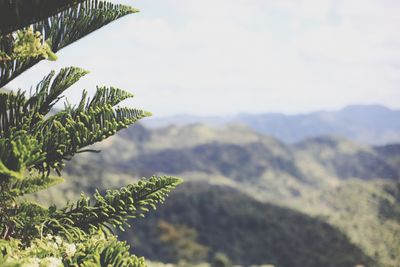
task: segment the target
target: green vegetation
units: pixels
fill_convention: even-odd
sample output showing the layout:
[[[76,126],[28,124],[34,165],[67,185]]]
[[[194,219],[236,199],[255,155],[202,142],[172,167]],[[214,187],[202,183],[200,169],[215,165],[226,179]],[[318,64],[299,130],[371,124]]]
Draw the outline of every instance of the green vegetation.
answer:
[[[112,190],[92,190],[90,197],[83,193],[73,201],[65,203],[65,199],[60,199],[62,208],[57,207],[56,203],[39,204],[31,199],[30,194],[41,192],[64,181],[60,176],[66,162],[70,160],[77,154],[92,151],[88,146],[103,140],[150,114],[146,111],[118,106],[121,102],[134,96],[128,92],[112,87],[98,87],[93,97],[89,99],[85,90],[78,105],[64,104],[64,109],[51,113],[52,108],[63,98],[63,93],[89,72],[76,67],[62,68],[58,73],[50,72],[28,95],[20,90],[12,93],[5,90],[0,91],[0,266],[145,266],[144,259],[129,253],[130,246],[119,240],[114,234],[116,230],[122,231],[129,225],[127,220],[142,217],[158,204],[164,202],[166,195],[180,183],[180,179],[169,176],[154,176],[120,188]],[[95,0],[79,1],[62,1],[61,5],[42,5],[50,2],[46,0],[36,0],[35,2],[14,0],[16,1],[1,1],[0,11],[19,14],[33,6],[29,13],[33,16],[26,20],[18,15],[10,20],[11,24],[1,24],[0,49],[0,86],[4,85],[28,68],[43,59],[56,59],[53,53],[108,23],[125,15],[136,12],[133,8]],[[17,30],[14,34],[10,29]]]
[[[356,144],[340,137],[319,137],[289,145],[239,126],[218,128],[196,125],[149,130],[139,125],[126,130],[102,143],[98,143],[150,114],[144,111],[118,106],[122,101],[132,97],[131,93],[112,87],[99,87],[90,100],[85,92],[77,105],[68,104],[57,112],[53,110],[65,91],[88,72],[71,66],[49,74],[28,94],[21,91],[0,90],[0,266],[145,266],[144,260],[134,255],[144,255],[155,261],[171,262],[181,266],[231,266],[236,264],[273,266],[353,266],[357,265],[397,267],[400,260],[400,168],[400,147],[396,145],[375,148]],[[138,11],[130,7],[94,0],[62,0],[0,1],[0,88],[42,59],[55,60],[54,53],[114,20]],[[156,214],[150,213],[181,180],[168,175],[184,175],[189,180]],[[313,136],[319,120],[304,124]],[[100,150],[105,150],[101,154],[81,153]],[[161,263],[151,262],[151,266],[165,266]],[[134,230],[126,228],[132,223],[136,224]],[[62,183],[61,172],[68,183]],[[145,221],[140,218],[149,213]],[[132,185],[132,175],[137,178]]]
[[[369,147],[336,137],[315,138],[293,145],[287,145],[275,139],[258,134],[240,126],[232,126],[225,128],[212,128],[202,125],[193,125],[150,130],[137,124],[92,148],[104,150],[99,154],[81,154],[65,168],[72,183],[59,185],[40,198],[58,202],[60,194],[73,201],[79,196],[75,188],[84,188],[89,193],[94,191],[94,186],[101,188],[119,187],[128,181],[131,173],[138,177],[156,172],[160,175],[166,173],[184,176],[187,181],[156,214],[152,214],[142,222],[137,223],[134,231],[128,230],[120,235],[134,246],[134,251],[139,251],[153,260],[178,263],[182,258],[172,251],[180,244],[188,244],[186,255],[190,255],[198,245],[208,248],[207,261],[212,262],[217,253],[224,253],[232,263],[285,265],[284,260],[288,257],[310,266],[314,263],[336,262],[336,266],[351,266],[344,263],[340,265],[337,258],[350,260],[364,259],[372,261],[369,265],[395,267],[399,259],[400,226],[398,214],[400,186],[395,158],[399,155],[400,151],[381,151],[382,147]],[[178,238],[167,246],[160,239],[162,233],[158,227],[161,222],[165,222],[178,232],[175,236],[181,236],[186,231],[191,238]],[[91,177],[87,181],[79,178],[86,174]],[[237,225],[239,220],[245,220],[249,224]],[[313,242],[308,242],[313,228]],[[319,246],[324,247],[326,251],[317,250]],[[350,248],[344,251],[338,245]],[[293,248],[291,244],[304,244]],[[345,164],[350,157],[352,164]],[[178,148],[175,140],[180,140]],[[357,176],[349,177],[349,172]],[[121,160],[116,160],[118,154]]]
[[[399,211],[400,203],[400,182],[378,181],[380,180],[367,182],[356,180],[352,180],[344,183],[330,190],[324,190],[299,202],[293,204],[297,209],[312,215],[317,215],[322,216],[330,223],[338,226],[338,228],[348,235],[351,241],[359,246],[366,254],[379,260],[383,266],[397,266],[399,261],[400,249],[400,215]]]
[[[164,262],[173,262],[179,259],[179,264],[192,263],[190,264],[203,262],[207,260],[208,248],[202,245],[197,242],[198,235],[197,231],[184,225],[175,224],[174,225],[162,220],[161,219],[155,227],[159,229],[159,234],[156,239],[160,244],[164,244],[164,251],[160,253],[165,254]]]
[[[216,257],[215,253],[222,250],[233,263],[248,266],[252,264],[271,264],[284,267],[295,266],[354,266],[358,264],[363,264],[367,266],[374,266],[373,261],[362,253],[361,249],[350,243],[345,235],[330,225],[318,219],[313,218],[293,210],[266,203],[261,203],[242,193],[229,187],[219,186],[211,186],[204,183],[187,183],[179,188],[164,206],[155,214],[148,216],[146,222],[136,224],[135,237],[131,237],[129,232],[125,238],[129,240],[135,240],[136,248],[142,255],[151,256],[165,262],[175,261],[180,258],[172,259],[165,249],[159,249],[171,247],[174,242],[166,246],[162,235],[153,230],[157,223],[165,221],[174,225],[184,226],[194,229],[198,235],[198,242],[209,248],[209,261]],[[186,246],[185,250],[189,251],[194,249]]]

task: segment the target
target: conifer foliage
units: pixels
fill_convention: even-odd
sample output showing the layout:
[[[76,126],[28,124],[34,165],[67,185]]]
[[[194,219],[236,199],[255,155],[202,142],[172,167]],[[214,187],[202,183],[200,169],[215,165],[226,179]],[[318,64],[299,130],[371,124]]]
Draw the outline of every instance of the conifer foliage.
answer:
[[[28,94],[20,90],[16,92],[0,92],[0,266],[145,266],[144,260],[129,253],[129,246],[117,240],[113,233],[115,229],[125,229],[128,219],[142,217],[151,209],[155,209],[157,204],[164,201],[167,194],[182,181],[178,178],[166,176],[146,178],[118,190],[109,190],[103,193],[97,192],[92,196],[82,195],[80,199],[61,208],[54,206],[47,207],[27,200],[26,195],[46,189],[63,181],[60,175],[65,163],[78,153],[92,151],[86,147],[103,140],[120,130],[151,114],[142,110],[118,106],[122,101],[134,97],[130,93],[114,87],[99,87],[91,99],[84,90],[81,100],[77,105],[65,104],[64,109],[56,113],[50,111],[62,98],[64,92],[89,72],[75,67],[62,68],[58,73],[52,71]],[[0,0],[0,87],[5,85],[24,71],[43,59],[56,60],[55,52],[114,20],[137,11],[131,7],[95,0]]]

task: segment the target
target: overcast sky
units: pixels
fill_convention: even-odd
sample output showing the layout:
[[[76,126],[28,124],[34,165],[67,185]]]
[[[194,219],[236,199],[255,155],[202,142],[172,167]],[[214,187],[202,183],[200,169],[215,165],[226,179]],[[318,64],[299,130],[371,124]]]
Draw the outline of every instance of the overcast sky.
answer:
[[[394,108],[400,108],[400,0],[138,0],[134,1],[122,1],[140,9],[140,13],[125,17],[95,32],[58,53],[58,62],[42,62],[14,81],[11,86],[27,89],[43,77],[49,70],[67,66],[80,66],[92,72],[66,95],[70,100],[77,101],[84,87],[92,92],[96,85],[113,85],[133,92],[136,96],[133,102],[128,103],[151,111],[158,116],[178,114],[221,115],[243,112],[253,113],[272,112],[296,113],[325,109],[337,109],[349,104],[381,104]]]

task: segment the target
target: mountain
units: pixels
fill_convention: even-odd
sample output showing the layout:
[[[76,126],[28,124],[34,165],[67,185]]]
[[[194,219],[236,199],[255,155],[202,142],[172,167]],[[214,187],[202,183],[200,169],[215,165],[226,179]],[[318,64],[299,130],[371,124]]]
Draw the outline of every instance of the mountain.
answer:
[[[103,153],[84,153],[77,156],[66,168],[67,184],[59,186],[38,197],[43,201],[60,203],[60,196],[71,200],[79,196],[80,188],[89,193],[93,193],[95,189],[116,188],[130,183],[139,177],[165,173],[183,177],[187,184],[171,196],[160,210],[159,217],[150,217],[154,225],[160,225],[164,232],[152,232],[139,222],[134,221],[134,229],[122,234],[135,249],[154,260],[176,261],[202,255],[209,261],[217,251],[222,252],[236,263],[274,263],[278,266],[294,266],[295,260],[299,260],[300,266],[314,266],[319,263],[329,266],[330,260],[340,266],[339,260],[367,259],[381,266],[395,267],[400,258],[400,222],[399,218],[400,194],[400,145],[377,146],[373,147],[336,136],[323,136],[310,138],[294,144],[287,144],[273,137],[261,134],[244,126],[211,127],[203,124],[197,124],[150,129],[138,124],[93,147]],[[246,246],[260,248],[247,258],[239,251],[246,251]],[[249,225],[231,229],[238,221],[247,221]],[[289,253],[286,248],[294,254],[293,258],[287,260]],[[345,255],[340,246],[346,247],[349,253]],[[180,204],[176,211],[169,207]],[[239,235],[234,239],[229,239],[235,233]],[[320,248],[331,248],[323,253]],[[305,242],[312,237],[313,242]]]
[[[317,216],[334,225],[348,236],[351,241],[356,244],[368,255],[380,261],[380,266],[389,266],[394,267],[398,266],[400,251],[400,183],[387,181],[377,180],[364,181],[356,180],[349,180],[334,187],[317,191],[303,198],[299,201],[293,201],[290,206],[311,216]]]
[[[169,262],[174,259],[170,249],[175,244],[162,241],[162,232],[155,230],[160,222],[165,222],[175,225],[184,226],[194,230],[197,234],[198,241],[209,249],[210,257],[217,251],[223,251],[233,262],[247,266],[254,264],[271,264],[284,267],[299,266],[324,266],[328,267],[353,266],[360,264],[371,267],[375,264],[372,259],[364,255],[361,249],[351,243],[343,233],[320,219],[314,218],[294,210],[266,203],[261,203],[235,189],[225,186],[211,186],[205,183],[187,183],[176,191],[165,204],[143,221],[135,222],[135,230],[124,237],[129,240],[134,240],[136,252],[149,258]]]
[[[386,158],[393,168],[395,168],[398,173],[400,173],[400,144],[390,144],[388,145],[375,147],[375,149],[381,156]]]
[[[390,157],[386,156],[379,152],[381,148],[376,149],[369,147],[357,144],[345,139],[336,137],[317,137],[315,138],[308,139],[296,144],[295,147],[297,153],[308,154],[326,169],[336,176],[345,179],[356,177],[364,179],[386,178],[396,180],[400,178],[396,165],[389,161]]]
[[[183,116],[176,116],[158,119],[151,119],[146,122],[146,125],[153,128],[167,126],[172,124],[180,126],[195,123],[204,123],[214,126],[223,126],[229,124],[243,124],[260,133],[270,135],[288,143],[293,143],[301,141],[304,139],[324,135],[339,135],[358,142],[377,145],[400,142],[400,110],[394,110],[378,105],[352,105],[344,108],[338,111],[322,111],[296,115],[288,115],[276,113],[256,114],[241,114],[236,116],[224,117],[207,117],[191,116],[187,115]]]
[[[283,200],[310,194],[313,191],[339,184],[342,180],[357,179],[365,180],[380,179],[398,181],[400,173],[398,166],[389,155],[385,155],[377,148],[359,144],[337,136],[328,136],[308,139],[293,145],[283,143],[277,139],[257,133],[243,126],[229,126],[222,128],[215,128],[200,124],[181,126],[182,127],[170,126],[163,128],[150,130],[138,125],[124,131],[118,136],[95,148],[104,151],[91,158],[110,172],[130,174],[139,177],[146,177],[155,173],[164,173],[181,176],[189,180],[206,179],[214,182],[218,181],[239,187],[245,185],[244,190],[271,201],[275,199]]]

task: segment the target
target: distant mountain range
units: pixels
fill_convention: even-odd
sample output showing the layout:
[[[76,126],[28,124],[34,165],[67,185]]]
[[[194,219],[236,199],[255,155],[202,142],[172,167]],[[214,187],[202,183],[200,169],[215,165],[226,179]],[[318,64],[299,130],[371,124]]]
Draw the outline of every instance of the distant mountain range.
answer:
[[[325,135],[337,135],[345,137],[358,142],[375,145],[379,145],[400,142],[400,110],[394,110],[378,105],[352,105],[344,108],[338,111],[322,111],[296,115],[286,115],[277,113],[255,114],[240,114],[235,116],[225,117],[204,117],[185,115],[181,115],[169,117],[144,120],[146,126],[154,128],[164,127],[170,125],[185,125],[195,123],[203,123],[215,126],[223,126],[229,124],[243,124],[260,133],[270,135],[288,143],[293,143],[301,141],[307,138]]]

